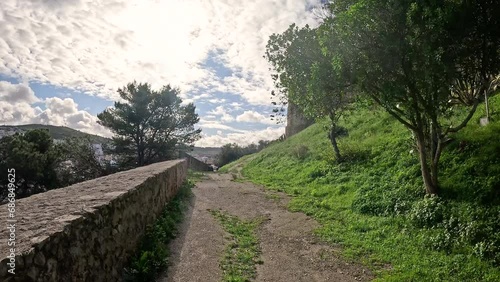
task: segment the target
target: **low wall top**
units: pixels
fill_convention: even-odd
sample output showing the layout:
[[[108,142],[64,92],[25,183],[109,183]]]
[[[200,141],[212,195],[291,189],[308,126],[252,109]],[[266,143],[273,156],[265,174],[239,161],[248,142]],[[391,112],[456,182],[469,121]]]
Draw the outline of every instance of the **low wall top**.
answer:
[[[163,172],[169,167],[174,166],[184,160],[175,160],[150,165],[110,175],[76,184],[63,188],[52,190],[15,201],[15,219],[16,251],[17,255],[27,252],[35,245],[45,240],[52,234],[64,231],[64,227],[73,221],[82,220],[86,214],[107,205],[112,201],[130,193],[147,180]],[[3,226],[0,230],[0,258],[6,258],[9,249],[7,246],[9,230]],[[8,211],[7,204],[2,204],[0,208],[0,216],[5,225],[7,221]]]

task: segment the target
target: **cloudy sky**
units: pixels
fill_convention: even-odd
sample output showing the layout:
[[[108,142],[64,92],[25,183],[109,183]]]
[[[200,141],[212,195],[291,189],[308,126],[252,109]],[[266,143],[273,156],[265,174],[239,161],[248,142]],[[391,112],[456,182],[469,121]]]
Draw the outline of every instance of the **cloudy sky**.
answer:
[[[263,139],[274,139],[284,133],[284,126],[275,124],[268,116],[271,112],[270,95],[272,84],[267,63],[263,56],[269,35],[284,31],[291,23],[315,25],[314,9],[321,0],[93,0],[1,0],[0,9],[0,124],[20,124],[37,123],[68,126],[86,132],[107,136],[111,133],[96,123],[96,116],[117,99],[116,89],[134,80],[151,83],[154,88],[169,84],[180,87],[184,101],[194,103],[201,118],[198,127],[202,128],[203,138],[195,144],[201,146],[219,146],[229,142],[246,144]]]

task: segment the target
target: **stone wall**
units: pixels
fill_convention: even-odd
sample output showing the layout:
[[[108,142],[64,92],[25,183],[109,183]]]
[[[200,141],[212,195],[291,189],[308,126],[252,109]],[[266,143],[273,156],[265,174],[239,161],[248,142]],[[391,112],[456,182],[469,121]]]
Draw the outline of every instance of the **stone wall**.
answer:
[[[287,138],[298,133],[314,123],[314,121],[305,117],[301,109],[293,103],[289,102],[287,112],[287,124],[285,130],[285,135]]]
[[[0,231],[0,253],[2,261],[0,267],[0,281],[120,281],[123,267],[136,249],[141,237],[145,232],[147,226],[153,223],[166,204],[177,192],[187,175],[187,163],[184,159],[159,163],[99,178],[63,188],[49,191],[16,201],[15,245],[15,275],[8,273],[9,249],[7,242],[10,233],[5,226],[7,219],[7,205],[0,205],[0,214],[4,223]]]
[[[213,171],[212,167],[208,164],[201,161],[185,152],[181,152],[180,154],[180,158],[185,158],[188,163],[188,168],[189,168],[196,171]]]

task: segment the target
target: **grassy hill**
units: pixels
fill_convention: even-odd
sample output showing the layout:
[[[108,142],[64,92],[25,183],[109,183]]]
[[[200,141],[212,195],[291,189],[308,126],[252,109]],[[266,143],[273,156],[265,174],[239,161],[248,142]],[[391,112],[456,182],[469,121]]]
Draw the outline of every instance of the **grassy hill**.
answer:
[[[85,133],[68,127],[60,126],[47,125],[37,124],[30,124],[26,125],[21,125],[9,126],[5,125],[0,127],[0,129],[7,128],[17,128],[21,129],[25,131],[37,129],[48,129],[51,136],[55,139],[63,139],[71,137],[89,137],[90,139],[100,143],[105,143],[110,141],[110,139],[101,136]]]
[[[240,171],[244,177],[253,182],[265,185],[270,189],[282,191],[294,196],[289,205],[290,210],[303,212],[317,219],[323,225],[316,233],[327,242],[342,247],[342,254],[345,258],[364,263],[375,271],[379,281],[500,281],[500,94],[491,99],[492,121],[487,127],[479,127],[479,118],[484,116],[484,105],[480,107],[467,127],[455,135],[443,154],[440,165],[440,180],[442,192],[440,197],[425,197],[418,160],[410,132],[383,111],[372,106],[358,109],[341,122],[349,131],[349,135],[340,139],[339,146],[347,161],[340,164],[334,162],[333,152],[323,123],[316,124],[283,142],[271,146],[256,154],[246,156],[222,169],[228,171]]]

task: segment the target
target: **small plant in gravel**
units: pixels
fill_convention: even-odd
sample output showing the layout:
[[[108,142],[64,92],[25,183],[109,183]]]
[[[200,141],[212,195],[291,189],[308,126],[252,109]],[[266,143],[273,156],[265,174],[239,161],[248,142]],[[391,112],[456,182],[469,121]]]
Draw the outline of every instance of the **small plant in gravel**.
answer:
[[[223,272],[223,281],[239,282],[250,281],[255,278],[256,272],[256,263],[263,263],[259,259],[260,250],[259,243],[256,233],[256,228],[262,223],[262,219],[260,218],[249,221],[242,220],[235,216],[230,215],[222,211],[218,211],[212,210],[211,213],[217,219],[227,233],[228,232],[231,236],[231,241],[228,246],[227,246],[220,264]]]

